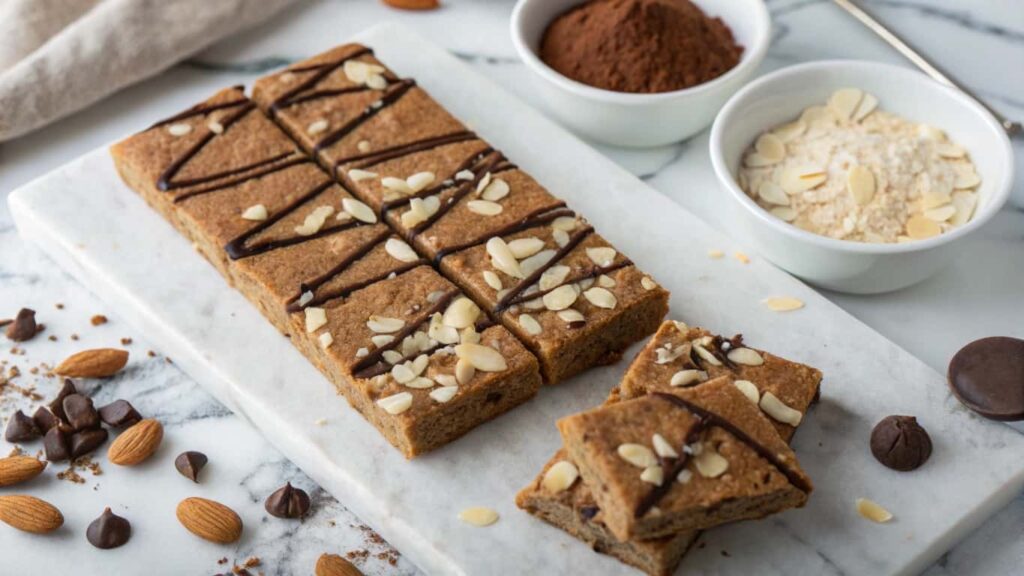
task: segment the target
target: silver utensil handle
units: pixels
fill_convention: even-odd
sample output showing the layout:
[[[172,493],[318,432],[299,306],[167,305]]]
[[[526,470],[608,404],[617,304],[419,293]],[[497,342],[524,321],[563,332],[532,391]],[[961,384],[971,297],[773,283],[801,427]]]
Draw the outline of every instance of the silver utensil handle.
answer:
[[[973,99],[988,111],[1001,124],[1008,135],[1012,136],[1021,132],[1022,126],[1019,122],[1012,121],[995,110],[969,89],[951,77],[921,54],[871,15],[851,0],[834,0],[834,2],[853,16],[868,28],[875,33],[921,70],[932,78],[941,83],[959,90]]]

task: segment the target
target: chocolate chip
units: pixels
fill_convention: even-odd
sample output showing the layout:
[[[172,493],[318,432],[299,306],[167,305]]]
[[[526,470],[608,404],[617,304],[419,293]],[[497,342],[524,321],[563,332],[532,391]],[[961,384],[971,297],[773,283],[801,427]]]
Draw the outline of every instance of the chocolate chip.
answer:
[[[928,434],[917,422],[915,417],[892,415],[881,420],[872,431],[870,445],[872,453],[879,462],[892,469],[900,471],[911,471],[923,465],[931,455],[932,449],[932,443]]]
[[[310,505],[310,500],[308,495],[305,491],[293,487],[289,482],[284,487],[280,488],[268,497],[265,503],[265,509],[272,515],[279,518],[301,518],[308,512]]]
[[[61,388],[58,392],[57,396],[52,400],[48,406],[51,412],[61,420],[65,422],[67,418],[63,406],[63,401],[67,396],[79,393],[71,379],[65,379]]]
[[[40,406],[34,413],[32,418],[41,434],[44,434],[53,427],[63,423],[49,409],[44,406]]]
[[[179,473],[194,482],[198,483],[197,476],[206,464],[208,460],[205,454],[194,451],[187,451],[178,455],[175,460],[174,464]]]
[[[35,319],[35,311],[27,308],[23,308],[18,313],[14,321],[7,326],[6,330],[6,334],[9,339],[20,342],[29,340],[35,336],[37,332],[37,327]]]
[[[48,461],[55,462],[68,460],[70,456],[70,451],[68,435],[72,432],[70,428],[62,424],[49,429],[44,437],[44,450]]]
[[[132,426],[142,420],[141,416],[128,401],[119,399],[100,408],[99,415],[103,422],[112,427],[117,428],[124,428]]]
[[[62,403],[67,422],[76,430],[86,430],[98,428],[100,425],[100,418],[98,413],[94,407],[91,399],[80,394],[72,394],[65,397]]]
[[[102,428],[86,430],[77,432],[71,435],[70,442],[70,446],[71,458],[74,459],[92,452],[101,446],[107,441],[109,434],[107,430]]]
[[[94,546],[101,549],[107,549],[116,548],[125,544],[131,537],[131,526],[128,520],[112,513],[109,507],[104,510],[103,514],[88,526],[86,535],[89,542]]]
[[[21,410],[17,410],[9,419],[5,431],[5,439],[9,442],[13,443],[30,441],[38,437],[40,432],[33,419],[24,414]]]

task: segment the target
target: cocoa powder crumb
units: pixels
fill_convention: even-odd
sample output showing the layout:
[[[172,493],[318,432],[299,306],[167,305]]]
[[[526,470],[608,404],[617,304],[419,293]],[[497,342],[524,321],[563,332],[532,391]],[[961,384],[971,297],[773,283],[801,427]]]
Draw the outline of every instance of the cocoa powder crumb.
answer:
[[[56,309],[61,310],[63,310],[65,306],[64,305],[63,303],[56,303],[55,305]]]
[[[124,337],[120,339],[120,341],[121,345],[126,346],[131,345],[133,341],[132,338],[126,337]]]
[[[541,44],[540,57],[548,65],[565,76],[591,86],[620,92],[653,93],[685,89],[717,78],[737,65],[744,49],[736,43],[729,27],[719,18],[709,17],[689,0],[593,0],[564,12],[547,27]]]
[[[99,326],[107,323],[109,321],[105,315],[98,314],[91,317],[90,322],[93,326]]]
[[[73,341],[77,341],[79,340],[79,336],[77,333],[73,333],[70,335],[70,339]]]

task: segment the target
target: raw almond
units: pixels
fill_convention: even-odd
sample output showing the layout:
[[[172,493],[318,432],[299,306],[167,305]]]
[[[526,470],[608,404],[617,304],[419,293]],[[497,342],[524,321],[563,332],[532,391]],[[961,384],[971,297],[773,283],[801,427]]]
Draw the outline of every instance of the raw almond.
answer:
[[[63,361],[54,369],[54,373],[62,376],[76,378],[102,378],[112,376],[123,368],[128,361],[129,353],[124,350],[105,348],[87,350],[74,354]]]
[[[9,496],[0,496],[0,521],[22,531],[40,534],[49,533],[61,527],[64,521],[63,515],[57,508],[47,502],[32,496],[24,495],[11,495]]]
[[[347,560],[338,555],[325,553],[320,556],[316,564],[315,571],[315,576],[362,576],[362,572]]]
[[[108,451],[108,459],[111,463],[124,466],[136,465],[148,459],[157,449],[162,441],[163,433],[162,425],[156,420],[152,419],[145,419],[130,427],[114,440]]]
[[[235,542],[240,538],[243,527],[242,520],[231,508],[214,501],[197,497],[191,497],[183,500],[177,505],[176,514],[179,522],[192,533],[202,538],[216,543],[227,544]]]
[[[46,468],[46,463],[35,458],[27,456],[12,456],[0,459],[0,486],[10,486],[30,480],[40,474]]]

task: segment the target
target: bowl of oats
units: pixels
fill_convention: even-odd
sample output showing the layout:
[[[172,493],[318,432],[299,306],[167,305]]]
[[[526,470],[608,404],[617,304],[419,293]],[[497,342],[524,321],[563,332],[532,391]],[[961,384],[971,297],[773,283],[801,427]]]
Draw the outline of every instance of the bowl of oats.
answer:
[[[963,245],[962,239],[985,224],[1007,201],[1013,178],[1013,153],[1005,132],[983,108],[967,96],[908,68],[863,61],[819,61],[785,68],[762,77],[737,93],[724,107],[713,125],[710,141],[711,162],[726,195],[730,197],[734,232],[774,263],[814,285],[843,292],[868,294],[894,291],[928,278],[949,262]]]

